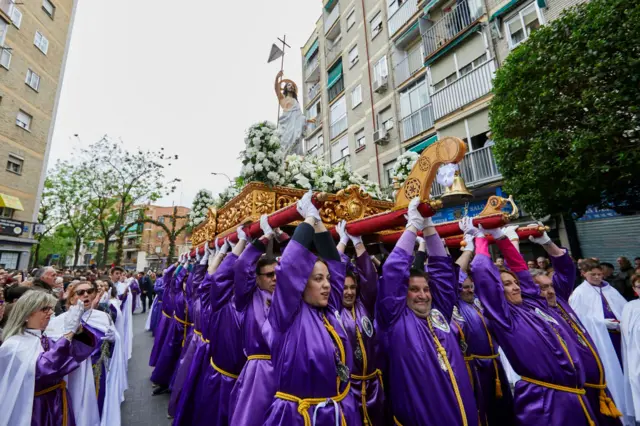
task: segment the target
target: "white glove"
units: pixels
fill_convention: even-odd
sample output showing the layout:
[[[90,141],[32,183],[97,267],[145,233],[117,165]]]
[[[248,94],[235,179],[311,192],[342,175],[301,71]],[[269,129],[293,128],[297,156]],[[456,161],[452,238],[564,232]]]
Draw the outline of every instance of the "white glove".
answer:
[[[239,226],[236,230],[238,238],[238,241],[242,240],[247,241],[247,235],[243,228],[245,227],[243,226]]]
[[[405,216],[407,220],[407,224],[406,227],[412,226],[419,230],[423,230],[425,226],[425,220],[421,213],[418,210],[418,206],[420,203],[419,197],[414,197],[409,204],[407,214]]]
[[[340,243],[346,246],[347,246],[348,243],[350,239],[348,234],[346,230],[346,222],[347,221],[343,220],[336,225],[336,229],[338,234],[340,238]]]
[[[214,242],[214,255],[216,255],[220,252],[220,248],[219,239],[217,236]]]
[[[545,245],[550,243],[551,241],[550,237],[547,235],[546,230],[541,237],[537,237],[529,236],[530,241],[540,245]],[[540,223],[536,224],[530,224],[529,227],[532,227],[537,228],[540,226],[544,226]]]
[[[207,265],[211,254],[215,253],[215,249],[210,249],[209,246],[210,242],[206,241],[204,249],[205,249],[204,254],[201,260],[200,261],[200,265]]]
[[[313,193],[310,189],[296,204],[296,208],[299,214],[304,218],[313,217],[320,223],[321,219],[318,209],[313,205],[312,200]]]
[[[459,223],[459,228],[463,231],[465,235],[470,235],[475,238],[480,237],[484,237],[484,235],[473,223],[473,219],[465,215]]]
[[[271,237],[275,236],[275,233],[272,227],[269,225],[268,220],[268,216],[264,213],[260,218],[260,227],[263,232],[264,236],[268,238],[271,236]]]
[[[461,251],[469,251],[473,252],[475,250],[475,246],[474,241],[475,237],[471,234],[465,234],[464,237],[464,241],[466,244],[461,249]]]
[[[199,251],[200,250],[196,249],[196,259],[195,259],[198,264],[201,261],[202,257],[202,256]]]
[[[505,236],[502,229],[500,228],[488,229],[484,229],[481,225],[480,230],[487,234],[491,235],[494,239],[495,240],[497,240]]]
[[[63,334],[76,333],[81,323],[81,319],[84,312],[84,305],[82,301],[78,301],[76,305],[70,307],[67,312],[64,319],[63,330]]]
[[[362,237],[360,236],[352,236],[351,234],[347,233],[354,247],[359,244],[363,244]]]
[[[101,339],[102,341],[115,342],[115,337],[116,339],[115,332],[113,329],[109,328]]]
[[[620,326],[620,323],[614,320],[610,319],[605,319],[605,322],[607,329],[615,330],[619,330]]]
[[[519,227],[516,225],[511,225],[502,227],[503,234],[510,240],[512,241],[516,240],[515,241],[519,240],[519,237],[516,231]]]
[[[229,243],[228,239],[225,239],[223,244],[218,253],[219,254],[226,254],[229,250],[231,247],[230,243]]]

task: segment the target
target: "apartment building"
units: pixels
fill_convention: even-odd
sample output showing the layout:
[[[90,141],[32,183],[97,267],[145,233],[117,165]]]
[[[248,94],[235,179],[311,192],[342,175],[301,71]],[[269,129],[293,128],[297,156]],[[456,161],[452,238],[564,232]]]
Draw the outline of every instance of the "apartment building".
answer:
[[[31,0],[23,2],[0,0],[0,264],[7,268],[27,268],[30,249],[35,242],[33,235],[36,230],[39,201],[44,181],[54,120],[56,113],[77,0]]]
[[[128,270],[145,271],[149,269],[158,270],[167,267],[170,242],[168,236],[162,227],[149,223],[145,223],[129,227],[124,238],[123,255],[123,267]],[[144,209],[144,215],[166,225],[170,230],[174,229],[172,223],[172,219],[174,215],[174,207],[168,207],[149,205],[134,209],[128,213],[126,223],[129,224],[134,222],[140,217],[142,207]],[[175,257],[190,247],[190,233],[185,230],[179,234],[175,244]],[[175,207],[176,217],[175,230],[182,228],[187,222],[190,209],[182,206]]]

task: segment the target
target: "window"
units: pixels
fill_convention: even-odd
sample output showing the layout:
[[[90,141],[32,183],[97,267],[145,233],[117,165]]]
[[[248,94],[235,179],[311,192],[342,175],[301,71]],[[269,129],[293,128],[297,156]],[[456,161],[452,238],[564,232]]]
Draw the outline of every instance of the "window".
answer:
[[[20,28],[23,15],[21,11],[14,5],[12,8],[11,13],[11,18],[13,25],[15,25],[18,29]]]
[[[392,171],[394,167],[395,163],[395,159],[383,165],[384,174],[386,182],[384,183],[388,186],[391,186],[393,183]]]
[[[336,164],[344,159],[344,158],[349,156],[348,138],[347,134],[342,137],[338,141],[331,145],[331,163]]]
[[[354,136],[356,143],[356,152],[358,152],[366,146],[366,140],[365,133],[364,129],[359,130],[361,131],[356,132]]]
[[[387,60],[386,56],[383,56],[374,66],[374,80],[380,82],[387,78],[388,74],[388,71]]]
[[[382,127],[386,130],[388,131],[394,127],[394,119],[395,118],[391,117],[382,122]]]
[[[0,252],[0,266],[3,266],[3,268],[9,270],[18,269],[18,265],[20,257],[20,252],[8,252]]]
[[[158,219],[159,224],[160,223],[163,223],[164,225],[165,220],[164,216],[160,216]]]
[[[318,118],[321,114],[321,100],[318,100],[312,105],[308,108],[307,113],[307,118],[310,119],[316,119],[318,122]]]
[[[349,62],[351,68],[358,60],[358,48],[356,44],[349,52]]]
[[[357,85],[351,92],[351,97],[352,109],[356,109],[355,108],[362,103],[362,89],[361,85]]]
[[[9,70],[12,55],[11,50],[4,48],[4,44],[8,28],[8,24],[4,20],[0,19],[0,65],[5,68]]]
[[[53,19],[55,12],[55,6],[48,0],[43,0],[42,6],[43,10],[47,13],[47,15]]]
[[[34,39],[34,44],[40,51],[46,55],[48,50],[49,43],[47,38],[41,33],[38,31],[36,31]]]
[[[39,89],[40,77],[37,73],[34,72],[30,69],[28,69],[25,82],[29,86],[36,91]]]
[[[330,124],[331,122],[330,135],[331,139],[336,137],[346,130],[348,126],[346,108],[346,97],[342,96],[344,97],[341,98],[331,106],[330,115]]]
[[[26,130],[30,130],[30,128],[32,120],[32,116],[21,110],[19,110],[17,116],[16,121],[16,125]]]
[[[355,10],[352,10],[350,14],[347,17],[347,31],[356,24]]]
[[[458,79],[458,75],[454,72],[440,81],[434,84],[434,92],[439,90],[443,88],[452,83]]]
[[[389,17],[393,16],[398,9],[407,1],[405,0],[388,0],[388,15]]]
[[[523,9],[514,17],[505,23],[505,31],[510,49],[514,48],[527,39],[531,34],[533,32],[539,28],[543,22],[542,14],[538,7],[537,2],[533,2],[528,6]]]
[[[318,136],[307,141],[308,146],[307,151],[308,154],[312,154],[318,150],[322,151],[323,141],[323,137],[322,135],[318,135]]]
[[[430,99],[426,83],[424,81],[404,92],[400,93],[400,102],[401,118],[405,118],[421,109],[423,107],[430,103]]]
[[[158,232],[157,233],[157,238],[160,239],[163,237],[164,233],[165,232],[160,231]]]
[[[0,217],[5,218],[9,218],[9,219],[13,218],[14,211],[15,210],[7,207],[0,207]]]
[[[371,37],[372,39],[376,37],[382,30],[382,16],[380,12],[378,12],[378,14],[370,21],[371,29]]]
[[[9,154],[9,157],[7,163],[7,171],[20,175],[22,172],[24,163],[24,159],[20,157],[13,154]]]

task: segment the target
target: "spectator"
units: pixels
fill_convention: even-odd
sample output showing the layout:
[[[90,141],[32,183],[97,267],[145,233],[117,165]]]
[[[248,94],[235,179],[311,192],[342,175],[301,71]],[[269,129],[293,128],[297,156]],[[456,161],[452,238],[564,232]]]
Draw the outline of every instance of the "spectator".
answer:
[[[631,284],[631,277],[634,272],[634,270],[628,258],[624,257],[619,257],[617,260],[619,267],[620,272],[615,276],[613,286],[624,296],[626,300],[631,300],[635,298],[633,290]]]
[[[634,266],[636,270],[640,269],[640,257],[636,257],[634,260]]]
[[[543,269],[541,270],[547,271],[549,267],[549,261],[547,258],[543,257],[538,257],[537,260],[538,269]]]
[[[51,293],[53,292],[53,287],[54,287],[57,274],[54,268],[50,266],[47,267],[39,268],[34,275],[33,286],[42,288]]]
[[[614,266],[610,263],[604,262],[600,263],[603,274],[603,279],[608,282],[610,282],[611,278],[614,274],[614,270],[615,270]]]
[[[497,259],[496,257],[495,265],[499,267],[503,267],[504,265],[504,259],[500,257],[498,257]]]
[[[532,260],[531,260],[527,262],[527,264],[529,271],[531,271],[538,268],[537,267],[536,262]]]

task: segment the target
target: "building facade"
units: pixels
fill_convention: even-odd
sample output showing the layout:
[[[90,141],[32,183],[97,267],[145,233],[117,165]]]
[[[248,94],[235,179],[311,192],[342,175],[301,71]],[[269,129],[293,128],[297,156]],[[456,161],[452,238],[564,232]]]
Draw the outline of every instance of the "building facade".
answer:
[[[128,270],[145,271],[150,269],[159,270],[167,267],[169,251],[169,237],[161,226],[149,223],[145,223],[129,227],[125,234],[123,250],[123,267]],[[174,213],[174,207],[166,207],[149,205],[143,207],[145,216],[159,222],[165,223],[168,228],[172,231],[172,217]],[[175,244],[174,257],[190,248],[190,233],[185,230],[179,234]],[[188,221],[189,208],[180,206],[175,208],[177,218],[175,226],[176,231],[182,228]],[[134,222],[140,217],[141,208],[130,211],[127,217],[127,225]]]
[[[9,269],[18,268],[22,269],[28,267],[30,247],[36,242],[33,237],[36,230],[39,201],[43,186],[54,123],[77,0],[34,0],[26,2],[15,2],[11,0],[0,0],[0,264]]]

